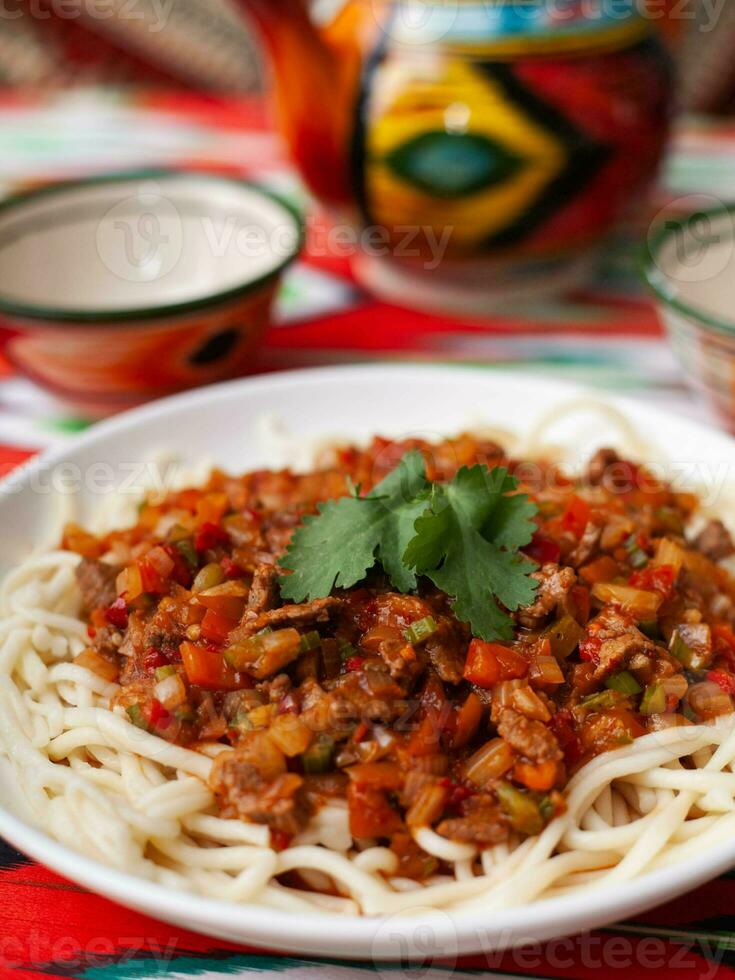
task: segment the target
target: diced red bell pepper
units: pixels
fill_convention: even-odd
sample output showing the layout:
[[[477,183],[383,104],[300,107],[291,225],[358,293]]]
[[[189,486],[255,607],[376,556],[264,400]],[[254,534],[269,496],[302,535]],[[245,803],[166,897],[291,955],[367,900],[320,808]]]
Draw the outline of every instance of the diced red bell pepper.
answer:
[[[522,655],[507,647],[475,638],[470,642],[464,674],[465,679],[484,688],[489,688],[500,682],[524,677],[528,674],[529,663]]]
[[[365,660],[363,657],[357,656],[353,656],[348,658],[345,662],[345,666],[347,670],[351,672],[360,670],[364,664]]]
[[[210,522],[205,522],[196,532],[194,540],[194,544],[197,552],[202,552],[229,544],[229,536],[226,531],[217,525]]]
[[[676,577],[676,571],[671,565],[649,565],[644,568],[633,573],[628,580],[630,586],[648,591],[655,591],[667,598],[671,595]]]
[[[735,671],[735,634],[731,628],[725,624],[718,624],[712,627],[713,645],[715,655],[726,660],[731,670]]]
[[[536,532],[531,542],[523,551],[529,558],[541,565],[548,563],[558,563],[561,554],[560,547],[556,541],[540,532]]]
[[[209,642],[223,646],[226,642],[230,633],[234,630],[237,625],[237,620],[233,620],[223,615],[212,609],[207,609],[200,625],[201,635]]]
[[[242,568],[228,556],[226,555],[219,561],[226,578],[234,579],[243,577],[244,573]]]
[[[158,700],[154,698],[146,706],[145,715],[149,725],[152,730],[159,733],[166,730],[173,723],[173,716]]]
[[[563,751],[566,763],[571,767],[575,766],[581,759],[583,752],[580,740],[574,728],[572,714],[568,709],[561,709],[551,718],[550,727],[556,737],[560,747]]]
[[[246,674],[236,671],[225,660],[222,652],[214,648],[210,648],[197,645],[188,641],[183,641],[179,648],[182,660],[188,681],[193,685],[210,690],[238,690],[246,688],[252,688],[253,684]]]
[[[271,830],[271,846],[275,851],[280,852],[286,850],[291,844],[292,837],[285,832],[280,830]]]
[[[581,641],[579,645],[579,651],[580,657],[583,661],[595,663],[599,662],[599,654],[602,643],[601,637],[594,635],[587,635]]]
[[[591,606],[590,592],[588,588],[580,585],[576,585],[571,590],[570,595],[575,607],[576,613],[575,617],[580,624],[585,625],[589,619]]]
[[[724,692],[731,695],[735,694],[735,676],[723,670],[709,670],[706,675],[708,680],[713,682],[719,686]]]
[[[575,495],[571,497],[561,518],[561,524],[563,529],[571,533],[577,538],[581,537],[585,529],[590,518],[591,510],[590,505],[581,498]]]
[[[144,668],[147,673],[151,674],[159,667],[167,665],[169,661],[162,651],[154,647],[150,647],[143,653],[142,663]]]
[[[105,617],[110,624],[118,629],[126,629],[128,624],[129,614],[128,606],[125,600],[120,596],[115,602],[105,610]]]
[[[191,584],[193,575],[189,566],[181,551],[175,545],[169,544],[164,546],[166,552],[174,563],[174,567],[170,577],[184,588],[188,588]]]
[[[166,582],[154,566],[144,557],[136,563],[140,574],[142,591],[146,593],[157,594],[163,594],[166,590]]]

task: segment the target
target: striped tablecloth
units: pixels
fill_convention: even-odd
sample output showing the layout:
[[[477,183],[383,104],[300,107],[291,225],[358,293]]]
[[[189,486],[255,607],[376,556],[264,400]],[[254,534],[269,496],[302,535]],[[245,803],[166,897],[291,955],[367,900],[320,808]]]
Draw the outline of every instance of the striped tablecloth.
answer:
[[[682,413],[708,419],[706,410],[688,391],[635,274],[635,250],[629,241],[616,242],[596,281],[583,293],[556,302],[512,307],[490,321],[453,322],[383,304],[363,294],[352,281],[343,260],[309,253],[291,272],[281,295],[278,321],[269,334],[259,369],[270,370],[361,360],[424,360],[471,363],[484,370],[534,370],[636,395]],[[303,193],[268,126],[262,105],[255,102],[231,104],[177,95],[126,95],[86,90],[43,103],[17,98],[0,101],[0,188],[6,192],[19,185],[129,165],[174,163],[248,173],[304,204]],[[280,972],[288,980],[354,980],[369,973],[432,979],[426,970],[302,961],[235,947],[148,919],[90,894],[0,844],[0,979],[64,977],[115,980],[186,977],[221,978]],[[617,975],[698,979],[735,975],[735,879],[729,875],[634,921],[572,939],[469,960],[436,970],[436,978],[492,972],[506,976],[599,978]],[[680,127],[659,188],[660,204],[700,191],[735,200],[735,125],[689,120]],[[62,443],[88,424],[0,364],[0,469],[5,472],[39,449]]]

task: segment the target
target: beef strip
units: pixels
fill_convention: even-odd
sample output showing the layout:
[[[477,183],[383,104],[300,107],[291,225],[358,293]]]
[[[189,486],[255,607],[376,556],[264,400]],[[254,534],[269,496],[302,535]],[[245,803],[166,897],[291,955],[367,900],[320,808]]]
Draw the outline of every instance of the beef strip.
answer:
[[[441,628],[426,641],[424,648],[434,669],[443,682],[456,685],[462,682],[465,665],[467,644],[447,630]]]
[[[265,779],[257,767],[236,751],[221,753],[214,761],[209,780],[209,785],[218,798],[222,817],[226,819],[239,819],[259,824],[267,824],[271,829],[292,836],[300,832],[309,821],[312,811],[302,776],[292,773],[283,773],[270,780]]]
[[[570,565],[576,568],[588,561],[592,556],[599,541],[602,531],[602,527],[593,521],[589,521],[576,547],[568,557],[568,561]]]
[[[258,615],[273,609],[277,599],[277,589],[278,571],[274,565],[261,564],[256,567],[248,597],[247,610]]]
[[[587,479],[591,485],[600,485],[603,481],[606,473],[609,468],[620,461],[618,454],[612,448],[601,448],[594,453],[587,467]]]
[[[624,667],[635,654],[650,656],[656,652],[655,644],[636,627],[630,618],[612,606],[607,606],[587,627],[588,633],[602,641],[594,658],[595,668],[593,676],[596,682]]]
[[[74,570],[85,608],[90,611],[100,608],[109,607],[117,598],[116,579],[120,571],[120,567],[94,559],[83,558]]]
[[[523,756],[535,762],[558,761],[563,758],[563,754],[553,733],[541,722],[527,718],[513,709],[502,709],[497,724],[499,734],[513,749]]]
[[[535,601],[531,604],[518,610],[515,615],[521,625],[530,628],[535,628],[543,624],[547,618],[569,593],[577,581],[576,573],[569,567],[561,567],[555,563],[547,563],[539,570],[532,574],[532,578],[539,582]]]
[[[257,614],[251,610],[246,610],[240,626],[237,631],[237,640],[244,639],[267,627],[276,629],[283,627],[301,627],[317,623],[327,622],[334,611],[342,604],[342,599],[335,597],[328,597],[315,600],[309,603],[282,606],[278,608]]]
[[[506,817],[492,795],[479,794],[466,801],[463,808],[463,816],[444,820],[436,828],[439,834],[453,841],[469,843],[484,847],[504,842],[509,836],[509,828]]]
[[[721,521],[713,519],[709,521],[693,542],[694,546],[709,559],[716,562],[735,554],[735,546],[729,532]]]

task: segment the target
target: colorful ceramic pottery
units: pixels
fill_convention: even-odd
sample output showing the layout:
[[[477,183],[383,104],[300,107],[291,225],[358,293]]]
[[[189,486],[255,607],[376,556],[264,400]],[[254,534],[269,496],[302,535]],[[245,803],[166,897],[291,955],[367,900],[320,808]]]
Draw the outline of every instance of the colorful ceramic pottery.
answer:
[[[419,3],[408,0],[348,0],[332,22],[317,30],[301,0],[241,0],[258,21],[272,52],[283,123],[296,161],[314,192],[338,217],[362,229],[356,268],[375,286],[425,305],[482,306],[488,294],[564,285],[575,262],[583,262],[655,172],[667,134],[671,82],[667,59],[634,0],[465,0]]]
[[[663,216],[652,231],[645,254],[643,271],[647,281],[657,297],[659,314],[668,331],[675,352],[690,382],[700,390],[730,430],[735,433],[735,205],[699,208],[686,214]]]
[[[0,204],[0,339],[4,355],[23,372],[87,414],[102,415],[163,394],[244,374],[250,369],[267,324],[282,271],[298,253],[301,243],[301,222],[286,204],[256,187],[243,182],[201,174],[154,171],[55,185]]]

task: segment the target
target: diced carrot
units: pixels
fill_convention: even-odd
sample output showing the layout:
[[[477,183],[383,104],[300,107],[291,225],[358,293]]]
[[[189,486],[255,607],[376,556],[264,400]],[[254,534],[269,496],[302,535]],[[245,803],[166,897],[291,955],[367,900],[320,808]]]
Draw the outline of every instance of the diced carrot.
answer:
[[[591,511],[589,504],[581,498],[575,495],[570,498],[570,499],[564,512],[561,518],[561,524],[563,529],[571,533],[577,538],[581,537],[589,520]]]
[[[389,836],[401,830],[403,825],[400,815],[390,804],[383,790],[351,782],[348,787],[347,794],[351,835],[355,838],[380,838]]]
[[[513,779],[530,789],[536,791],[548,791],[553,787],[557,780],[559,774],[558,765],[555,761],[548,761],[535,764],[521,761],[516,763],[513,772]]]
[[[474,638],[470,644],[464,674],[465,679],[484,688],[489,688],[502,681],[525,677],[528,672],[529,666],[528,662],[522,655],[511,649],[500,644],[490,643]]]
[[[484,711],[481,699],[472,691],[457,712],[455,729],[452,741],[453,748],[458,749],[468,744],[476,733],[481,723]]]
[[[197,522],[202,525],[207,524],[218,525],[224,515],[227,511],[229,505],[226,493],[211,493],[201,498],[196,504],[196,514]]]
[[[352,782],[360,785],[383,790],[399,790],[403,784],[403,776],[400,768],[396,763],[384,762],[360,763],[350,767],[346,770]]]
[[[609,556],[605,555],[598,558],[582,567],[579,572],[580,577],[589,585],[593,585],[600,582],[611,582],[620,574],[619,567],[616,561]]]
[[[202,605],[220,615],[236,622],[241,618],[244,608],[248,593],[247,589],[241,582],[229,580],[223,583],[195,594],[197,601]]]
[[[212,690],[236,690],[253,687],[252,681],[244,674],[235,670],[228,665],[220,651],[197,645],[188,641],[184,641],[180,645],[179,649],[188,681],[193,685]]]

